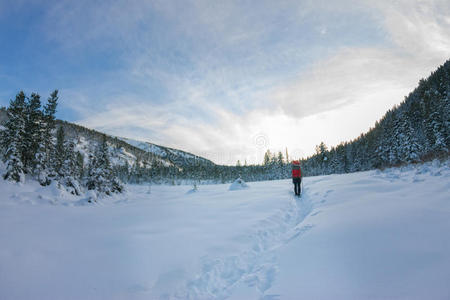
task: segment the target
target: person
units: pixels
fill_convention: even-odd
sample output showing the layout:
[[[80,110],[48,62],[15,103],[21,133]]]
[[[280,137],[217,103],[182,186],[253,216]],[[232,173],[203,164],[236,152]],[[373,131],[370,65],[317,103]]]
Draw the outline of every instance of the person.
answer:
[[[292,161],[292,179],[293,179],[295,195],[298,196],[300,196],[301,192],[301,185],[302,175],[300,166],[300,162],[298,160],[296,161]]]

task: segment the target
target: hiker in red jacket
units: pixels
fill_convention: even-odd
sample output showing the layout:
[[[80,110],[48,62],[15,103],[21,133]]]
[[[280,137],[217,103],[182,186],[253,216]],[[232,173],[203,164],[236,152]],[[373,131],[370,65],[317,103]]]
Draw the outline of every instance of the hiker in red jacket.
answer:
[[[300,163],[299,161],[292,161],[292,177],[294,185],[295,195],[300,196],[301,192],[301,184],[302,176],[301,172]]]

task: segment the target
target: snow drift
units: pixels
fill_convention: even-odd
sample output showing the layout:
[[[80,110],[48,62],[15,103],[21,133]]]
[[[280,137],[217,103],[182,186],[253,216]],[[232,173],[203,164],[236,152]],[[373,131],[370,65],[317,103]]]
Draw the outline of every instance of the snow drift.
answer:
[[[249,188],[248,184],[246,184],[246,182],[240,178],[238,178],[230,185],[229,189],[230,191],[246,189]]]

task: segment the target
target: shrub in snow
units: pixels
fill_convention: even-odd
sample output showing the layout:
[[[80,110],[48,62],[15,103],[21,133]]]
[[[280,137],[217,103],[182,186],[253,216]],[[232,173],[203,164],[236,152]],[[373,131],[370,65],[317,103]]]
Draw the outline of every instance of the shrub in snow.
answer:
[[[250,187],[240,178],[238,178],[230,185],[229,190],[240,190],[245,189]]]

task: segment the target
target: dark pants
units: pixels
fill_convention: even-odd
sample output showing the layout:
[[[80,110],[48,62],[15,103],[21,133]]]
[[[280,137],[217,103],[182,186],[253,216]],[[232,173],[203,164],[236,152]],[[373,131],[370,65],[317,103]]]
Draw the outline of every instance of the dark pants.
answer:
[[[301,178],[299,177],[295,178],[293,178],[294,187],[295,195],[300,195],[301,193]]]

